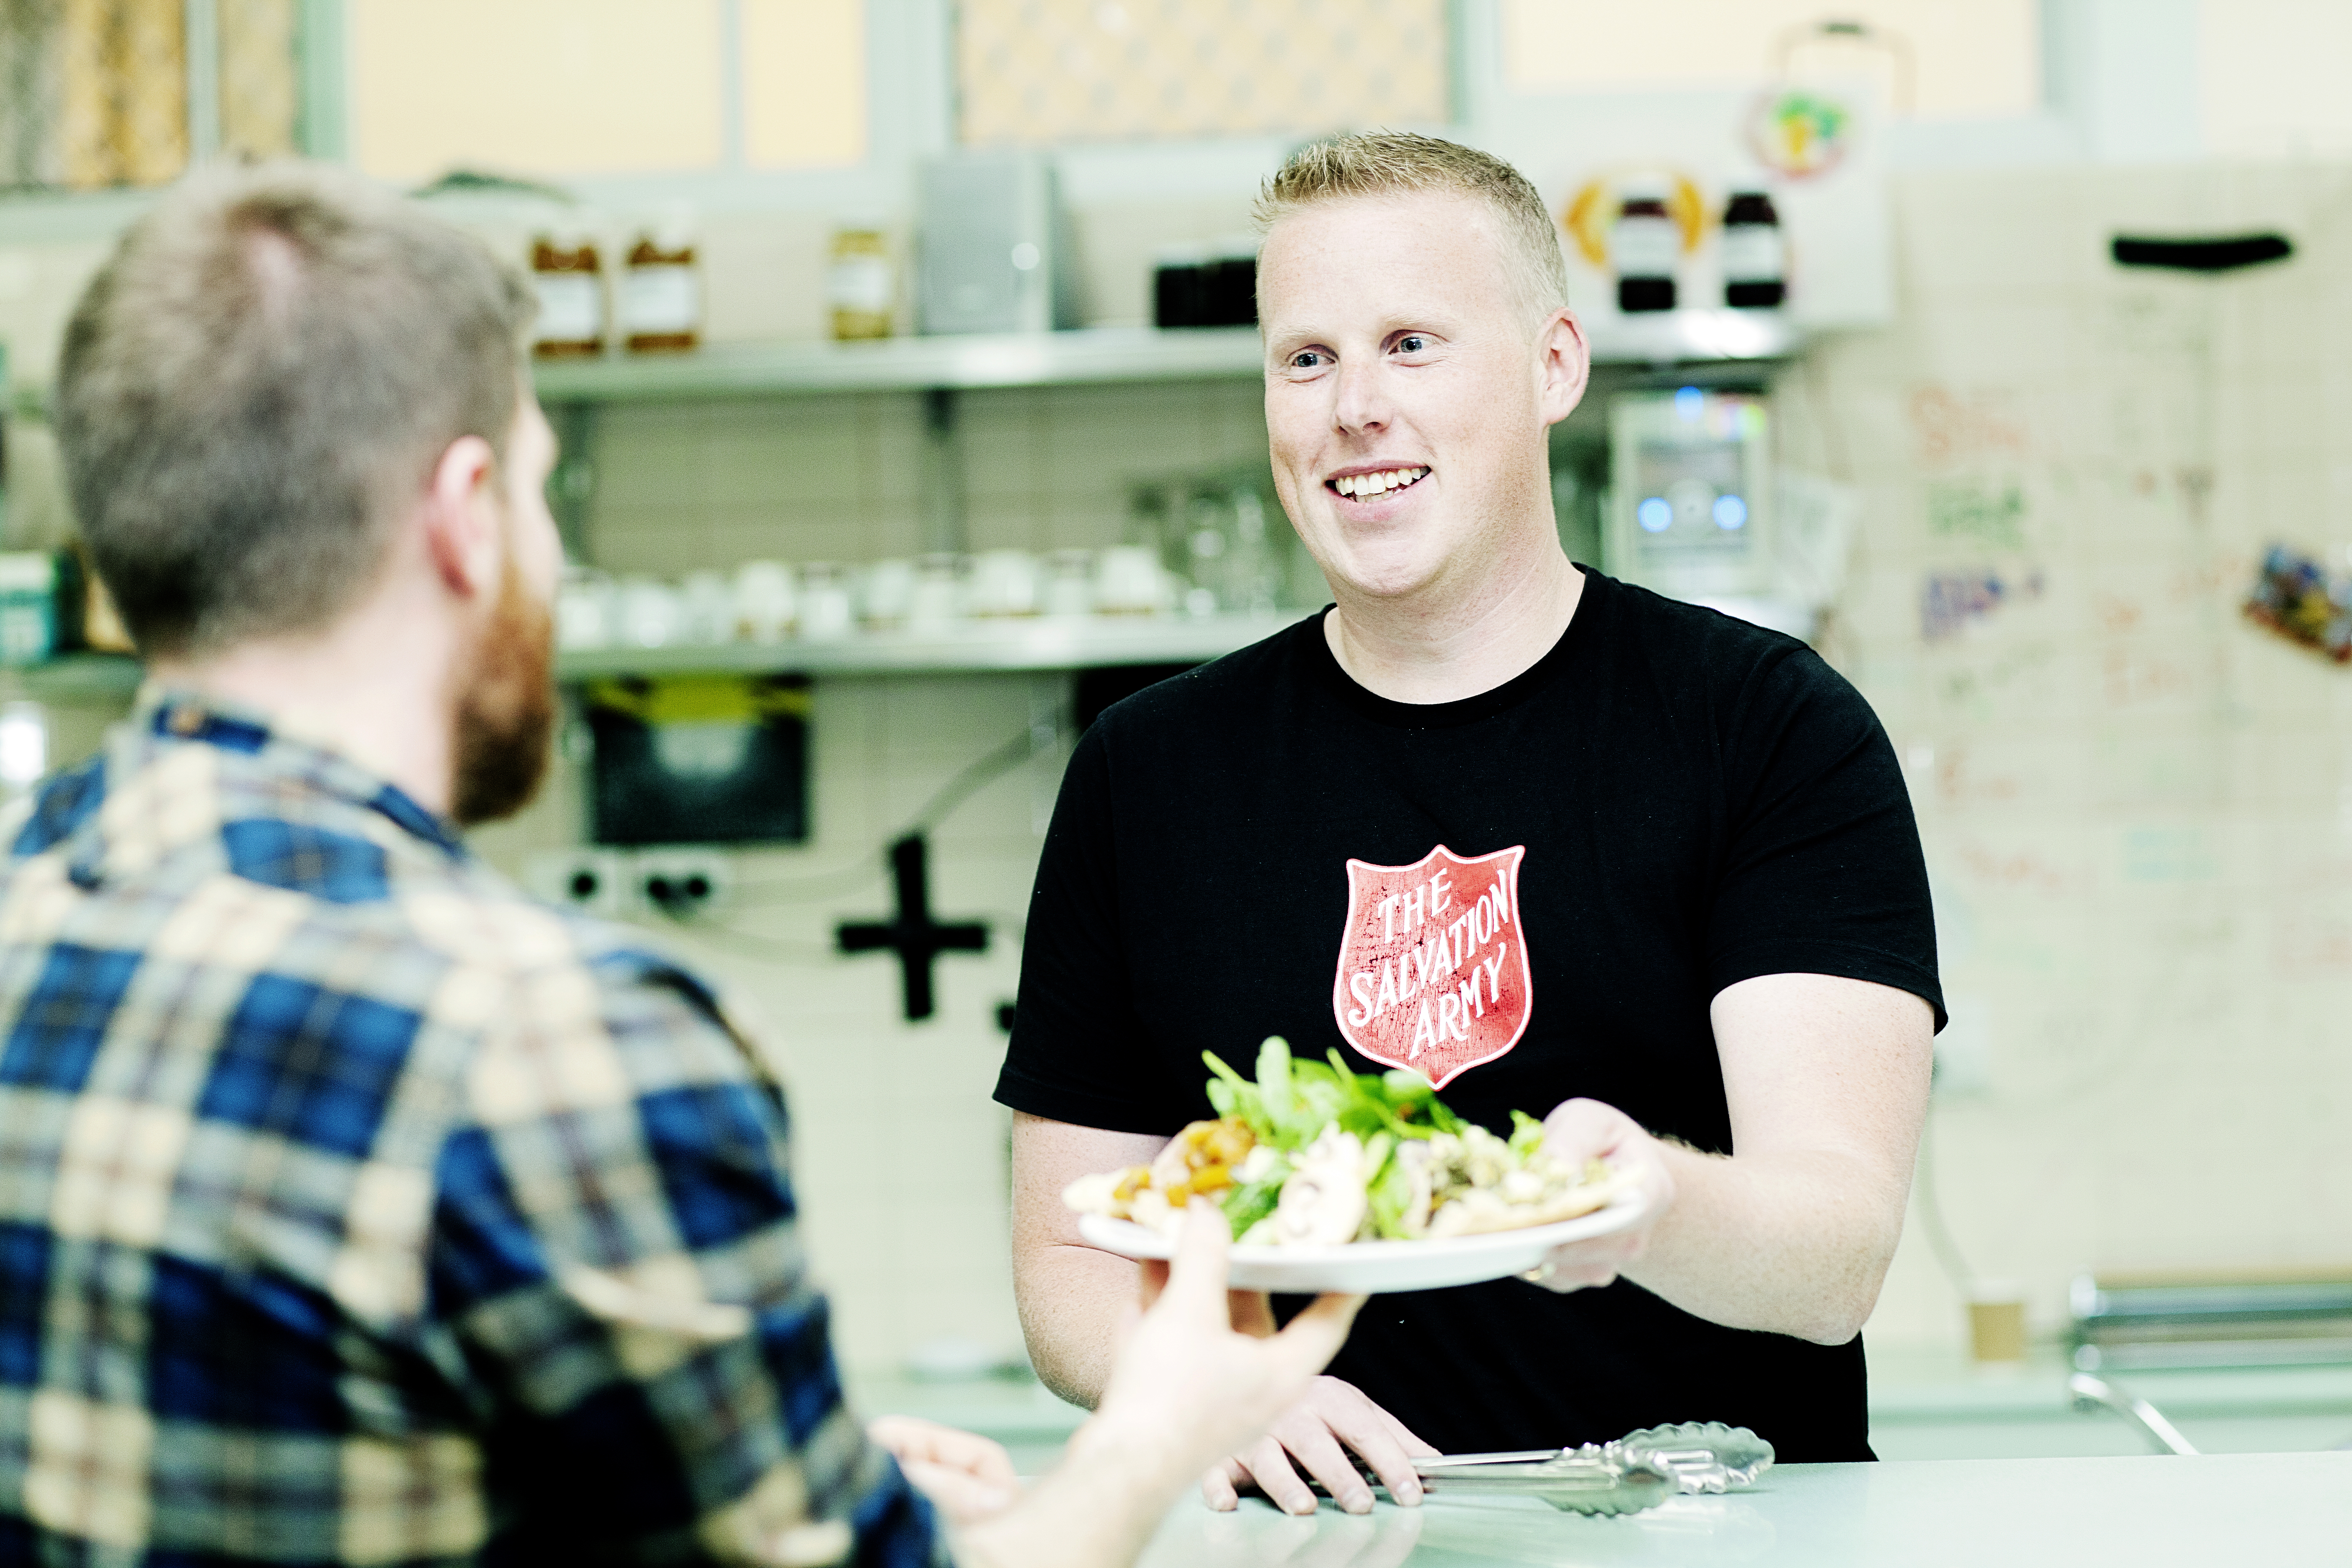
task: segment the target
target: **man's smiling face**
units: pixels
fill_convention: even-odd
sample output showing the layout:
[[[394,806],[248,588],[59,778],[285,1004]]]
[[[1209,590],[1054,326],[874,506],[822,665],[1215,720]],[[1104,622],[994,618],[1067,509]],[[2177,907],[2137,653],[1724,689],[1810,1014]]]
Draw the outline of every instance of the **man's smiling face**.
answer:
[[[1324,200],[1288,213],[1271,226],[1260,259],[1261,316],[1267,353],[1265,409],[1276,485],[1295,527],[1336,590],[1392,599],[1467,578],[1509,552],[1497,548],[1538,510],[1549,518],[1545,428],[1571,409],[1582,381],[1563,392],[1540,346],[1549,324],[1516,286],[1498,216],[1477,197],[1435,192]]]

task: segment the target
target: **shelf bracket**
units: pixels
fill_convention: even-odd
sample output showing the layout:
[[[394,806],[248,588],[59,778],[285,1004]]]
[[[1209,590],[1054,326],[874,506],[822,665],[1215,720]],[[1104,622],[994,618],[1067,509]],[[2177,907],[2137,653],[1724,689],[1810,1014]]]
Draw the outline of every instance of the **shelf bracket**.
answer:
[[[959,395],[953,387],[933,386],[923,391],[924,450],[920,546],[924,553],[965,553],[968,541],[965,510],[964,456],[959,420]]]
[[[599,405],[589,401],[557,404],[547,411],[559,444],[559,456],[547,481],[547,498],[568,562],[583,564],[588,561],[587,528],[595,491],[594,449],[599,427]]]

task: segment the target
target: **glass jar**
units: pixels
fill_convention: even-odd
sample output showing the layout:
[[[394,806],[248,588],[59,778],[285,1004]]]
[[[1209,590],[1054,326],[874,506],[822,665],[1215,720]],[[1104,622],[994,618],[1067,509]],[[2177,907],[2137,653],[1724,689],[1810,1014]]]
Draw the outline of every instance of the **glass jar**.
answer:
[[[1766,309],[1780,307],[1785,298],[1785,247],[1777,211],[1768,193],[1759,186],[1744,186],[1732,191],[1723,219],[1720,252],[1727,305],[1734,308]]]
[[[831,334],[835,341],[883,340],[892,335],[896,279],[886,237],[877,226],[844,226],[832,236],[826,280]]]
[[[606,305],[600,249],[585,228],[572,226],[540,235],[533,242],[530,264],[539,309],[534,322],[533,353],[541,357],[582,357],[601,354],[604,349]]]
[[[1095,552],[1081,548],[1068,548],[1055,551],[1050,557],[1049,575],[1043,594],[1043,613],[1049,617],[1072,618],[1091,615],[1095,608]]]
[[[921,556],[908,602],[906,620],[908,630],[920,636],[937,636],[951,630],[961,621],[965,608],[965,588],[962,577],[962,558],[953,552],[936,552]]]
[[[859,575],[859,617],[868,629],[887,631],[901,629],[909,618],[917,577],[915,563],[908,559],[889,558],[869,563]]]
[[[969,614],[977,618],[1021,617],[1039,615],[1043,595],[1042,563],[1034,553],[1013,548],[981,552],[973,561],[968,599]]]
[[[1681,250],[1681,232],[1667,206],[1668,189],[1664,181],[1631,180],[1622,188],[1619,216],[1611,231],[1611,260],[1617,276],[1618,307],[1626,313],[1673,310],[1676,305],[1676,270]]]
[[[755,560],[743,563],[735,571],[732,585],[734,637],[752,643],[773,644],[792,637],[800,617],[799,593],[791,566],[777,561]]]
[[[837,639],[849,636],[855,628],[856,617],[848,579],[842,568],[831,563],[811,563],[803,567],[800,603],[800,628],[803,639]]]
[[[625,348],[632,353],[688,351],[698,346],[704,307],[698,248],[690,216],[672,213],[656,230],[640,233],[628,253],[620,286],[619,323]]]

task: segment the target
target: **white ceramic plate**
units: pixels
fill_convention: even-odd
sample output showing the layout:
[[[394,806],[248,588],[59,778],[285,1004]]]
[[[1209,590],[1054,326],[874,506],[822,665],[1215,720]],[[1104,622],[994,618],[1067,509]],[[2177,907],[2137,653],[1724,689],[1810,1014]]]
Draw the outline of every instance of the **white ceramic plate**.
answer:
[[[1235,1289],[1290,1293],[1373,1293],[1447,1288],[1518,1275],[1539,1266],[1551,1249],[1564,1243],[1611,1234],[1637,1223],[1645,1210],[1639,1191],[1631,1188],[1610,1204],[1581,1216],[1538,1226],[1443,1239],[1373,1241],[1316,1247],[1233,1246],[1229,1283]],[[1080,1215],[1080,1234],[1089,1244],[1133,1259],[1164,1259],[1172,1256],[1175,1245],[1157,1233],[1133,1222],[1097,1214]]]

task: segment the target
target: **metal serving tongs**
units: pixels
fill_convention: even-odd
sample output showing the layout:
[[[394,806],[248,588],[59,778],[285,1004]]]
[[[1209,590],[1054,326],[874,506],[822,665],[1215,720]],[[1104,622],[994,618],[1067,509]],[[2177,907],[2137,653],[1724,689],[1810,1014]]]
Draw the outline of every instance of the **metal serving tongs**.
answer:
[[[1718,1493],[1752,1484],[1774,1460],[1772,1447],[1751,1431],[1717,1423],[1687,1423],[1639,1430],[1612,1443],[1570,1448],[1415,1458],[1413,1467],[1432,1491],[1455,1495],[1516,1495],[1536,1497],[1561,1510],[1587,1515],[1629,1514],[1651,1508],[1679,1493]],[[1358,1461],[1376,1489],[1381,1484]]]
[[[1642,1429],[1606,1446],[1585,1445],[1577,1453],[1638,1454],[1664,1465],[1674,1476],[1682,1493],[1718,1493],[1752,1485],[1775,1461],[1773,1446],[1748,1428],[1710,1422],[1677,1424]]]

